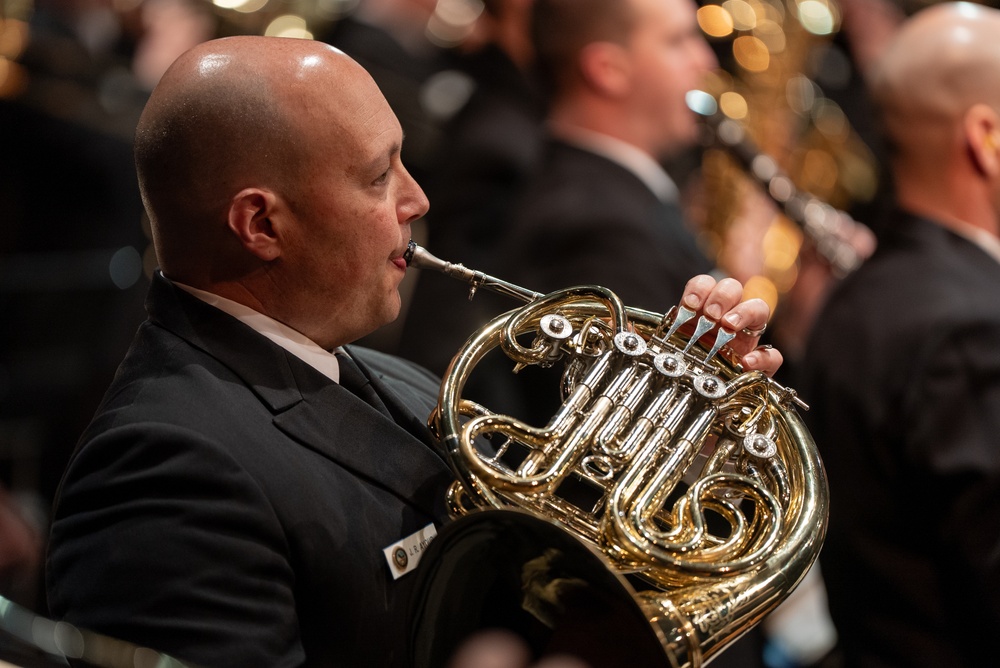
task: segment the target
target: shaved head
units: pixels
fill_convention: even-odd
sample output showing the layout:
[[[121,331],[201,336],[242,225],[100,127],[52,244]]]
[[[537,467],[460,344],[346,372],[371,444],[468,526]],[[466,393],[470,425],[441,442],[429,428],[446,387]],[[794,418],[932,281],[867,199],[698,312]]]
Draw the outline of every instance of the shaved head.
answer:
[[[901,26],[872,72],[872,92],[882,111],[882,120],[889,149],[896,199],[906,209],[952,226],[973,225],[996,235],[1000,225],[1000,45],[1000,11],[975,4],[963,2],[938,4],[916,14]]]
[[[208,41],[183,54],[168,70],[149,99],[137,128],[135,150],[140,187],[151,221],[159,266],[168,279],[233,300],[290,326],[328,350],[354,340],[397,317],[400,307],[399,284],[407,269],[403,257],[410,235],[410,223],[427,212],[428,201],[401,161],[402,128],[371,76],[357,63],[334,47],[310,40],[245,36]]]
[[[1000,11],[979,5],[962,2],[936,5],[917,14],[900,29],[873,72],[872,87],[874,95],[882,110],[887,133],[895,146],[902,149],[924,145],[928,137],[920,137],[921,132],[946,133],[975,104],[984,103],[1000,111]]]
[[[263,37],[234,37],[206,42],[183,54],[164,75],[145,108],[136,131],[135,152],[140,189],[151,220],[159,263],[166,272],[180,278],[207,269],[206,257],[216,257],[214,271],[241,270],[225,262],[226,254],[219,246],[230,240],[224,233],[226,210],[232,196],[245,187],[265,187],[281,194],[293,204],[298,200],[302,181],[313,161],[321,158],[314,149],[319,132],[338,129],[337,115],[329,114],[331,93],[341,97],[342,107],[350,108],[357,86],[376,87],[366,72],[352,60],[334,48],[311,41]]]

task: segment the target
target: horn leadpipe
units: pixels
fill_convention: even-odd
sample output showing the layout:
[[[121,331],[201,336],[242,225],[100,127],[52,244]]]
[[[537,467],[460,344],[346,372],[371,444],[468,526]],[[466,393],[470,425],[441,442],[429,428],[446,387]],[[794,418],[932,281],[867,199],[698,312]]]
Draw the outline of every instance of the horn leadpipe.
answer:
[[[513,297],[525,302],[531,302],[539,298],[542,294],[475,270],[470,269],[459,263],[447,262],[438,258],[411,240],[403,257],[409,266],[420,269],[429,269],[470,284],[469,300],[473,298],[478,289],[484,288],[497,293]]]

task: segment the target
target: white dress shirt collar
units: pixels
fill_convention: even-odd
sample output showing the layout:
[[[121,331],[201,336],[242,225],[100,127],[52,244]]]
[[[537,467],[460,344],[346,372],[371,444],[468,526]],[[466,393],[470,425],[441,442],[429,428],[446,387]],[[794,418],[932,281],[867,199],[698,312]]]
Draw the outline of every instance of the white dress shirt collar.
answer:
[[[335,382],[339,383],[340,377],[339,363],[334,352],[327,351],[304,335],[282,323],[249,307],[218,295],[177,282],[171,281],[178,287],[206,303],[232,316],[311,366]]]
[[[965,222],[956,218],[946,221],[946,226],[957,234],[964,237],[981,248],[994,259],[1000,263],[1000,238],[984,229]]]
[[[676,202],[678,198],[678,189],[675,182],[655,159],[637,147],[614,137],[574,125],[563,123],[551,123],[550,126],[555,136],[571,144],[606,158],[628,170],[647,185],[650,190],[663,202]]]

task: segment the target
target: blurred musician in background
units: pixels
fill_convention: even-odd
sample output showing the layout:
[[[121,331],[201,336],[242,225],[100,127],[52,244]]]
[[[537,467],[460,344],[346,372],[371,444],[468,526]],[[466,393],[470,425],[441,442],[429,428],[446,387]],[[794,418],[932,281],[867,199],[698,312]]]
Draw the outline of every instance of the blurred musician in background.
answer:
[[[947,3],[923,10],[904,23],[868,75],[888,139],[898,210],[874,227],[882,231],[877,252],[833,293],[816,323],[806,356],[806,375],[800,389],[813,407],[806,416],[826,462],[831,488],[830,527],[822,558],[831,612],[848,666],[979,666],[996,652],[994,633],[1000,622],[1000,353],[1000,33],[1000,11],[968,3]]]
[[[165,651],[177,658],[206,666],[405,666],[407,601],[416,559],[409,559],[446,519],[444,492],[453,475],[424,423],[437,398],[437,378],[411,363],[349,344],[397,317],[410,225],[427,211],[429,202],[401,163],[402,128],[371,77],[344,53],[318,42],[264,37],[238,37],[207,42],[182,55],[160,81],[144,111],[136,135],[136,164],[160,267],[147,298],[148,319],[141,327],[101,407],[71,458],[57,499],[47,564],[48,595],[53,615],[82,627]],[[746,367],[774,372],[782,360],[778,350],[755,348],[769,309],[761,300],[743,301],[739,282],[702,276],[689,282],[684,304],[720,318],[738,333],[733,345]]]
[[[676,302],[689,275],[713,271],[715,265],[705,256],[679,205],[677,187],[659,162],[693,145],[699,137],[698,119],[686,104],[686,96],[717,63],[696,22],[695,5],[689,0],[535,0],[531,27],[537,68],[548,95],[547,140],[540,163],[507,224],[495,234],[495,261],[509,280],[542,292],[577,284],[598,284],[613,290],[627,305],[663,312]],[[556,383],[542,379],[544,371],[532,368],[510,379],[509,366],[494,375],[501,391],[482,398],[485,403],[543,425],[558,402]]]
[[[503,237],[513,281],[543,291],[574,284],[599,284],[614,290],[629,305],[660,311],[677,300],[688,276],[713,269],[686,225],[677,202],[677,187],[657,161],[693,144],[699,135],[697,121],[684,98],[717,63],[696,23],[694,4],[688,0],[536,0],[532,27],[538,68],[550,94],[548,121],[550,138],[540,167]]]

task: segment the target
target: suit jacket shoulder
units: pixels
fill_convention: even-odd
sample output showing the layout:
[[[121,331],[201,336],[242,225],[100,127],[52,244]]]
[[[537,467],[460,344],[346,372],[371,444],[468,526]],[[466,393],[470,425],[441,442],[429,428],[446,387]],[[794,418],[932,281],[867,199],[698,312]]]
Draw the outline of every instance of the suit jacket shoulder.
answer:
[[[384,630],[403,628],[410,581],[393,580],[381,549],[428,524],[444,522],[444,491],[453,476],[432,447],[423,412],[432,401],[430,375],[403,362],[364,352],[359,355],[395,416],[408,416],[408,421],[389,418],[245,326],[158,278],[150,291],[150,319],[142,327],[102,405],[69,464],[57,500],[46,567],[51,612],[83,627],[156,648],[200,665],[404,665],[405,637]]]
[[[818,318],[805,357],[806,374],[800,389],[812,408],[805,416],[823,455],[831,487],[830,525],[823,555],[831,613],[840,633],[845,658],[850,665],[974,665],[989,648],[989,629],[1000,623],[1000,573],[995,556],[1000,550],[1000,522],[993,510],[1000,501],[1000,462],[996,434],[1000,427],[1000,336],[1000,265],[977,245],[933,222],[901,213],[893,221],[874,256],[839,286]],[[967,612],[960,621],[952,614],[957,605]]]

